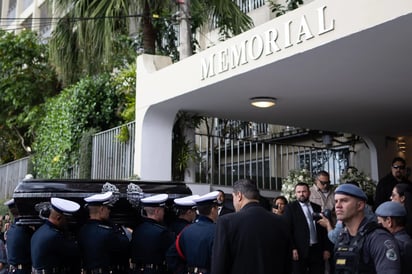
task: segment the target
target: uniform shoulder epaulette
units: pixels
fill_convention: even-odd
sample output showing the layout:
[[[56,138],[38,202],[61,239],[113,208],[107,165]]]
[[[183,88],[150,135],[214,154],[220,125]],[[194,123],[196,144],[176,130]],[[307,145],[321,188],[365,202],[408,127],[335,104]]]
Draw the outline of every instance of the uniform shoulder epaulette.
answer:
[[[102,228],[110,230],[111,228],[112,230],[112,227],[108,225],[101,224],[97,225]]]

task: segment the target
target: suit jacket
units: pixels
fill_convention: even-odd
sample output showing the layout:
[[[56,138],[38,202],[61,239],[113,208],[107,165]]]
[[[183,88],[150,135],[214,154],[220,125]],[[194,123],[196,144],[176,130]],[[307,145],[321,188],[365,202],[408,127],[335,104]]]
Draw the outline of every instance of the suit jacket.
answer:
[[[233,213],[234,211],[233,209],[229,208],[224,205],[223,205],[219,213],[219,217],[220,216],[230,213]]]
[[[297,249],[299,254],[300,258],[306,258],[309,256],[310,238],[310,233],[308,224],[306,218],[305,214],[302,209],[298,201],[290,202],[285,208],[284,216],[289,224],[292,242],[292,249]],[[321,246],[323,251],[327,250],[332,252],[332,245],[327,237],[327,230],[323,227],[316,223],[316,227],[318,242]],[[317,204],[310,202],[311,206],[314,212],[321,213],[321,207]]]
[[[279,274],[290,273],[290,268],[288,254],[290,254],[290,235],[285,221],[280,217],[268,211],[262,207],[256,202],[247,203],[239,212],[225,215],[218,218],[212,254],[212,274],[227,274],[231,273],[242,274],[248,274],[252,273],[256,274],[279,273]]]

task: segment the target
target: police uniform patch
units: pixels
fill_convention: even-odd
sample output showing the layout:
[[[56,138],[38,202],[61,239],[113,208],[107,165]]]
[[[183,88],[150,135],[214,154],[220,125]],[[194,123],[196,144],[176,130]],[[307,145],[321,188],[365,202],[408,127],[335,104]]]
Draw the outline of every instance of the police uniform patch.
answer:
[[[391,260],[392,261],[396,261],[397,259],[397,255],[394,249],[389,249],[386,251],[386,255],[387,259]]]
[[[392,261],[396,261],[398,258],[397,253],[395,251],[394,246],[394,242],[391,240],[387,240],[383,242],[385,243],[384,244],[387,249],[386,254],[386,258]]]
[[[394,247],[394,242],[391,240],[388,240],[384,241],[384,244],[387,249],[393,249]]]

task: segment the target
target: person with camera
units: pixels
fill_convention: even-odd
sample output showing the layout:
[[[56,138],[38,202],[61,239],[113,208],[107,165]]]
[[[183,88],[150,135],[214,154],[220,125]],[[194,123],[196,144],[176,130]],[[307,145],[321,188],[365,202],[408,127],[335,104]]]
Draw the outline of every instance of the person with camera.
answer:
[[[334,193],[330,185],[330,178],[329,173],[323,170],[317,173],[315,177],[315,184],[309,188],[311,193],[309,198],[310,202],[317,204],[322,207],[322,211],[328,210],[333,211],[335,203],[334,198]],[[336,220],[334,217],[332,221]]]
[[[316,222],[313,217],[313,213],[321,213],[321,206],[309,201],[310,194],[309,185],[305,183],[298,183],[295,187],[295,194],[297,200],[290,203],[286,206],[284,216],[288,223],[291,230],[292,240],[292,268],[294,274],[305,274],[309,273],[314,274],[325,273],[325,261],[329,259],[331,255],[331,251],[332,247],[327,238],[327,233],[325,228],[318,224]]]

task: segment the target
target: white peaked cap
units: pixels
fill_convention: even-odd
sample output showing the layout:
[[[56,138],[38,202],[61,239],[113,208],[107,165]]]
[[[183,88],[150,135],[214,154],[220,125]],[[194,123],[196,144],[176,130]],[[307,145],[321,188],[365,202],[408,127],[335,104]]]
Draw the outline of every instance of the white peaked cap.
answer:
[[[192,207],[196,206],[196,202],[193,200],[200,197],[199,195],[190,195],[192,196],[181,197],[183,198],[178,198],[174,199],[174,202],[176,206],[181,207]]]
[[[78,203],[68,200],[60,198],[56,198],[54,197],[52,198],[51,199],[51,205],[53,209],[62,214],[66,215],[70,215],[80,209],[80,205]]]
[[[113,192],[109,191],[108,192],[97,194],[87,197],[84,199],[88,204],[89,205],[106,205],[111,206],[113,203]]]
[[[141,204],[142,202],[143,206],[152,207],[160,207],[165,206],[165,203],[168,198],[168,194],[159,194],[157,195],[156,195],[148,197],[141,199]]]
[[[203,205],[217,203],[217,198],[220,192],[218,191],[214,191],[209,193],[208,193],[192,200],[197,203],[195,204],[199,205]]]

